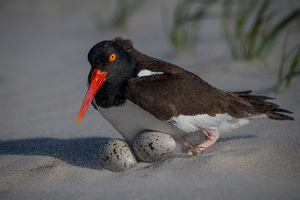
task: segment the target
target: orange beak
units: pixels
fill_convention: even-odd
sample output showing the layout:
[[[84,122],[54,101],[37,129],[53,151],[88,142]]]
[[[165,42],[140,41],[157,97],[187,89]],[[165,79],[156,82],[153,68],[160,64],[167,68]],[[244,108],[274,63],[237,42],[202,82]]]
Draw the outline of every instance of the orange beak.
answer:
[[[80,110],[77,120],[77,124],[79,124],[82,119],[83,118],[91,103],[94,98],[94,97],[101,86],[105,81],[105,76],[109,73],[105,72],[101,72],[100,70],[94,70],[92,76],[90,84],[88,90],[86,94]]]

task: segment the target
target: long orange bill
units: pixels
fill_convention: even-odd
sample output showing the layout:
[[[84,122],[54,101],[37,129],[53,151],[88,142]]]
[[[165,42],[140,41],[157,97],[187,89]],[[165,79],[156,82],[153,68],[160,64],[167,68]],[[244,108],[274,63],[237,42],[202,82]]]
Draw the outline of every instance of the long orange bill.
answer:
[[[92,76],[90,84],[88,90],[86,94],[80,110],[77,120],[77,124],[79,124],[84,116],[89,107],[97,92],[101,86],[105,81],[105,76],[109,73],[105,72],[101,72],[100,70],[94,70]]]

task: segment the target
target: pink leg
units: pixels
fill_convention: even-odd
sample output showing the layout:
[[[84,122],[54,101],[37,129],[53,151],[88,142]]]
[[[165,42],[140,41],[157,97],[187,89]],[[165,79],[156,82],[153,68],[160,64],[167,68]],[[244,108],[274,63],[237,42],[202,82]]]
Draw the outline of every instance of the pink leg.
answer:
[[[217,131],[213,130],[207,130],[203,131],[203,133],[206,137],[206,140],[202,143],[200,145],[196,146],[193,144],[191,144],[184,142],[185,146],[187,146],[193,154],[194,155],[196,155],[202,152],[207,148],[211,146],[217,141],[219,137],[219,133]]]

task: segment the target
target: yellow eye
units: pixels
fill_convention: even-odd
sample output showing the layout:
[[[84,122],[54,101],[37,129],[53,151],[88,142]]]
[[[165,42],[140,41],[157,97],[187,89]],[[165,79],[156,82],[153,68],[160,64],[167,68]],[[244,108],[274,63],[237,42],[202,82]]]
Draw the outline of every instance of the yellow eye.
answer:
[[[110,63],[111,62],[115,60],[116,58],[116,54],[114,53],[110,55],[109,58]]]

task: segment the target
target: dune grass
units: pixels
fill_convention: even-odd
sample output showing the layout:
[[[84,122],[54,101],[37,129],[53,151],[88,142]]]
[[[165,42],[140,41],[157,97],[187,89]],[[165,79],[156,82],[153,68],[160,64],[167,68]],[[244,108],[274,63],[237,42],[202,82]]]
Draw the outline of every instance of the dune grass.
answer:
[[[113,0],[109,1],[104,1],[98,2],[98,6],[100,6],[96,9],[95,17],[96,15],[96,23],[99,28],[102,28],[103,26],[107,26],[115,28],[125,28],[128,23],[128,22],[134,13],[142,7],[147,0]]]
[[[282,86],[289,87],[293,77],[300,74],[300,44],[298,44],[293,47],[287,52],[286,53],[288,38],[288,34],[286,34],[284,40],[282,49],[281,60],[277,73],[273,72],[267,62],[262,58],[260,59],[263,64],[271,76],[272,78],[276,83],[276,87],[277,91],[279,91],[284,87]]]
[[[128,21],[131,16],[147,1],[145,0],[118,0],[116,4],[114,15],[112,19],[112,25],[115,27],[124,27]]]
[[[177,4],[173,14],[172,25],[169,31],[169,38],[170,42],[175,49],[178,50],[188,49],[196,44],[197,39],[201,24],[206,15],[208,10],[217,0],[182,0]]]
[[[286,28],[290,24],[300,18],[300,8],[297,8],[282,17],[277,17],[281,15],[281,11],[280,6],[273,6],[271,0],[265,0],[261,1],[257,0],[223,0],[222,26],[223,32],[232,54],[233,58],[238,59],[250,59],[259,58],[267,55],[270,49],[278,37]]]

